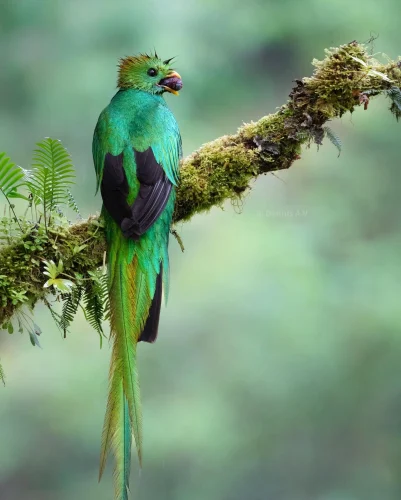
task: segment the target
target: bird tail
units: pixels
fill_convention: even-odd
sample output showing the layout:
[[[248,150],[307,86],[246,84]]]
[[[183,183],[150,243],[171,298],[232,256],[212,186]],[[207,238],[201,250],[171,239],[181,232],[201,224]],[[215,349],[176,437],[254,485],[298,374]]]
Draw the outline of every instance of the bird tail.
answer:
[[[142,462],[142,418],[137,366],[136,347],[148,313],[151,301],[147,289],[143,284],[146,280],[144,274],[138,265],[138,260],[135,255],[131,263],[127,263],[124,253],[111,252],[109,266],[109,284],[111,336],[113,344],[109,376],[109,393],[102,437],[99,480],[103,473],[109,451],[112,450],[115,460],[114,478],[115,482],[115,500],[128,500],[132,437],[133,434],[138,455],[140,466]]]

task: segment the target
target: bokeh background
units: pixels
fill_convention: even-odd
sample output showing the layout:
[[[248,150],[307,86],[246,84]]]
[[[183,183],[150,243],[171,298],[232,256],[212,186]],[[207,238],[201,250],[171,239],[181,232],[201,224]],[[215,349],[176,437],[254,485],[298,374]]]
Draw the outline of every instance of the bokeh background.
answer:
[[[144,411],[144,466],[141,474],[135,461],[131,478],[134,499],[182,500],[398,500],[401,496],[401,265],[400,127],[387,110],[389,103],[380,98],[371,102],[368,111],[359,110],[331,124],[344,143],[340,159],[331,142],[307,150],[290,170],[258,179],[241,207],[224,206],[179,227],[187,251],[182,255],[175,240],[171,240],[171,291],[168,309],[163,309],[158,343],[140,346],[140,369]],[[311,59],[323,57],[324,48],[380,35],[370,46],[373,53],[401,54],[400,0],[310,0],[186,1],[2,0],[0,6],[0,150],[6,150],[18,164],[29,167],[33,144],[45,136],[60,138],[70,151],[79,174],[74,193],[84,216],[99,210],[101,202],[94,194],[95,181],[91,156],[91,137],[99,113],[115,92],[117,58],[155,47],[163,58],[177,56],[176,66],[185,81],[180,97],[166,96],[181,127],[185,153],[222,134],[234,132],[241,123],[262,117],[286,101],[294,79],[311,75]],[[0,333],[0,357],[7,376],[7,388],[0,387],[0,500],[107,500],[112,498],[111,466],[100,484],[96,483],[100,437],[106,400],[109,346],[99,350],[98,336],[79,317],[66,341],[62,339],[46,311],[38,306],[35,316],[42,329],[42,350],[32,347],[27,335]]]

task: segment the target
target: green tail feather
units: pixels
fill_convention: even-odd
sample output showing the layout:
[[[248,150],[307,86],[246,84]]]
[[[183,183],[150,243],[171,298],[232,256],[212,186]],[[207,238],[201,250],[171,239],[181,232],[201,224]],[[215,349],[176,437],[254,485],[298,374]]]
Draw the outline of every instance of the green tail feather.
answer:
[[[136,351],[136,346],[144,320],[141,320],[141,313],[137,306],[141,291],[135,289],[135,280],[142,274],[134,263],[127,265],[124,262],[119,264],[119,272],[116,277],[119,284],[119,288],[118,307],[113,303],[115,310],[112,314],[112,329],[116,328],[116,335],[121,335],[121,349],[123,376],[123,388],[127,401],[131,423],[140,464],[142,464],[142,417],[140,395],[139,380],[137,368]],[[117,315],[119,318],[114,325],[113,316]]]
[[[129,412],[128,405],[125,397],[124,400],[121,415],[121,421],[117,431],[121,431],[121,437],[118,449],[115,450],[116,462],[114,472],[115,496],[115,500],[128,500],[130,471],[131,465],[131,453],[132,435]]]
[[[110,385],[109,394],[103,430],[99,478],[102,476],[110,448],[115,456],[115,468],[114,472],[116,500],[128,500],[132,437],[133,433],[140,463],[142,462],[142,420],[136,356],[136,344],[145,320],[142,315],[145,302],[151,303],[143,298],[144,291],[142,287],[137,287],[138,282],[143,280],[142,273],[138,267],[135,258],[133,263],[127,265],[125,260],[120,254],[116,260],[110,259],[115,265],[111,272],[110,295],[111,317],[111,335],[114,342],[109,373]]]
[[[125,472],[124,477],[124,481],[127,488],[129,488],[129,480],[131,468],[131,456],[132,436],[132,432],[131,428],[129,412],[127,400],[125,398],[124,403],[124,468]]]
[[[100,466],[100,478],[104,469],[108,453],[112,450],[116,462],[114,474],[115,480],[115,500],[126,500],[128,491],[132,435],[134,439],[140,464],[142,463],[142,419],[139,384],[138,380],[136,346],[146,322],[156,287],[156,280],[162,264],[163,268],[163,283],[165,290],[168,290],[168,258],[167,251],[169,226],[165,221],[171,219],[174,199],[166,208],[166,214],[137,241],[128,240],[124,238],[119,227],[106,216],[106,232],[108,243],[109,287],[111,336],[113,344],[109,378],[110,384],[108,401],[103,430]]]

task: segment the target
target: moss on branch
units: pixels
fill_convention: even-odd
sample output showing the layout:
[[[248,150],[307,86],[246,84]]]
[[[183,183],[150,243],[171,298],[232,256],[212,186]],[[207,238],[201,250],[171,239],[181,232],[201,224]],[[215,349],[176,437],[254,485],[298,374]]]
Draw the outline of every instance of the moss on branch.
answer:
[[[382,64],[373,59],[362,44],[352,43],[326,51],[325,59],[313,62],[315,69],[313,76],[296,81],[296,85],[292,90],[289,101],[273,114],[265,116],[258,121],[243,125],[236,134],[224,136],[204,145],[185,159],[182,164],[173,223],[189,220],[193,215],[204,212],[215,206],[220,206],[227,200],[238,201],[244,194],[252,180],[265,173],[289,168],[299,156],[303,144],[313,142],[321,144],[325,133],[324,124],[328,121],[353,111],[356,106],[363,105],[366,109],[370,98],[383,93],[396,92],[401,83],[401,61],[392,61]],[[62,259],[66,274],[80,273],[84,275],[102,264],[106,248],[102,228],[96,216],[70,226],[59,226],[47,235],[37,234],[31,230],[15,244],[0,246],[0,296],[6,297],[0,309],[0,325],[11,318],[18,308],[25,303],[33,306],[37,301],[45,298],[42,258],[57,260]],[[401,116],[401,109],[393,100],[392,110],[397,118]]]

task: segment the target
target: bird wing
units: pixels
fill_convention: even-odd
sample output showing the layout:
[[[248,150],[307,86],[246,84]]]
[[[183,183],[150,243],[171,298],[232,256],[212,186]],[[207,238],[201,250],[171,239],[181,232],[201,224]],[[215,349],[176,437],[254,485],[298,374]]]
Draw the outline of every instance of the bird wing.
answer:
[[[179,128],[174,116],[166,105],[158,106],[157,111],[150,122],[151,126],[151,133],[149,133],[149,143],[145,145],[135,135],[131,138],[133,148],[141,152],[150,145],[156,161],[163,169],[167,177],[173,185],[177,186],[179,177],[180,160],[182,157],[182,142]]]
[[[124,153],[114,156],[108,152],[105,156],[102,179],[100,187],[104,205],[109,214],[121,228],[126,237],[136,239],[149,229],[161,214],[167,203],[173,186],[162,167],[156,160],[152,149],[148,148],[145,152],[140,152],[134,150],[136,166],[136,176],[139,183],[139,190],[134,202],[130,207],[127,200],[129,193],[129,187],[124,167]]]

